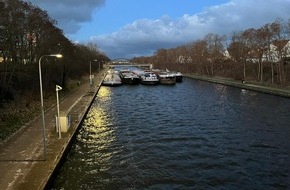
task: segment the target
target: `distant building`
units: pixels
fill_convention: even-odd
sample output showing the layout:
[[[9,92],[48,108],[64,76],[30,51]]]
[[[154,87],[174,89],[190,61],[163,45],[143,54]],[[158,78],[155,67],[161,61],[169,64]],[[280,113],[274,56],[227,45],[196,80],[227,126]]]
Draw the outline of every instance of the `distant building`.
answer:
[[[268,61],[276,63],[281,61],[282,60],[286,60],[290,59],[290,41],[288,40],[279,40],[281,41],[276,40],[271,44],[270,45],[269,51],[264,54],[263,57],[262,61]]]
[[[226,49],[223,53],[224,58],[227,60],[231,59],[231,57],[229,51]]]
[[[192,60],[191,56],[186,56],[180,55],[178,58],[177,62],[182,64],[187,63],[191,63],[192,61]]]

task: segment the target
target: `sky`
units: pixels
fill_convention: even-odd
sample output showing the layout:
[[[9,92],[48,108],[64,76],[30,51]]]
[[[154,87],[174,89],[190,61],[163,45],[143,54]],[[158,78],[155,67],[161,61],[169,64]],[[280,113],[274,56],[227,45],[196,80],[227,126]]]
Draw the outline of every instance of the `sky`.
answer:
[[[290,17],[289,11],[290,5],[290,0],[46,0],[28,0],[33,4],[48,12],[49,16],[58,22],[57,27],[63,30],[65,36],[73,42],[85,44],[89,42],[96,43],[100,51],[106,54],[110,59],[125,58],[130,58],[142,56],[151,56],[159,49],[163,48],[167,49],[172,48],[202,39],[206,35],[210,33],[229,36],[235,31],[239,31],[251,28],[258,28],[268,23],[273,23],[278,17],[287,22]]]

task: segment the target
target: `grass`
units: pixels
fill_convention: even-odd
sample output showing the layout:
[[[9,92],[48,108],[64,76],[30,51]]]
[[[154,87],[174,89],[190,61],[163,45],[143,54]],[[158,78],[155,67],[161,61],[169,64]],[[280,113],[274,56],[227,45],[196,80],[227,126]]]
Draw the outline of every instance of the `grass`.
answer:
[[[14,98],[15,100],[5,104],[0,108],[0,143],[4,141],[10,137],[18,131],[24,126],[28,123],[33,120],[38,116],[40,116],[40,102],[39,97],[32,99],[32,94],[27,93],[25,94],[21,94],[21,97]],[[61,99],[69,94],[79,87],[80,80],[73,80],[68,81],[67,90],[62,90],[59,94],[59,98]],[[44,100],[45,108],[50,108],[56,104],[56,97],[55,92],[47,95]]]
[[[20,129],[20,128],[33,119],[37,116],[37,112],[39,112],[39,109],[36,109],[34,106],[28,109],[29,108],[24,108],[20,106],[12,105],[7,106],[7,105],[0,109],[1,113],[0,130],[0,142],[4,141],[6,139],[12,135]]]
[[[21,118],[17,117],[14,115],[8,115],[9,120],[8,118],[5,122],[0,123],[2,124],[0,128],[0,142],[7,138],[17,131],[23,123]]]

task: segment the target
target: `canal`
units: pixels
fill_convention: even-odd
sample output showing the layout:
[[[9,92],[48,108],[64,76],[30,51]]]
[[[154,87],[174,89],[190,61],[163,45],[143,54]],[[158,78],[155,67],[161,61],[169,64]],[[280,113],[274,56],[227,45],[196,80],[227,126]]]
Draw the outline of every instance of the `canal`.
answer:
[[[186,78],[183,82],[170,86],[161,85],[155,86],[136,85],[138,86],[101,87],[99,92],[79,131],[65,162],[53,184],[53,189],[61,189],[65,190],[80,189],[206,189],[289,189],[290,173],[289,167],[290,137],[290,99],[255,92]]]

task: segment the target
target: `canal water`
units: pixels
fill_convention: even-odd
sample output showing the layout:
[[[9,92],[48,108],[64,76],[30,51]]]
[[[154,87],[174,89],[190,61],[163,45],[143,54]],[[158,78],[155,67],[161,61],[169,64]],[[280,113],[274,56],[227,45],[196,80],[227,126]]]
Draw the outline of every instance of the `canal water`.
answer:
[[[255,92],[186,78],[183,82],[170,86],[161,85],[155,86],[136,85],[138,86],[101,87],[99,92],[79,131],[65,162],[54,182],[52,189],[70,190],[75,189],[89,189],[93,190],[102,189],[231,189],[290,189],[290,168],[290,99]]]

